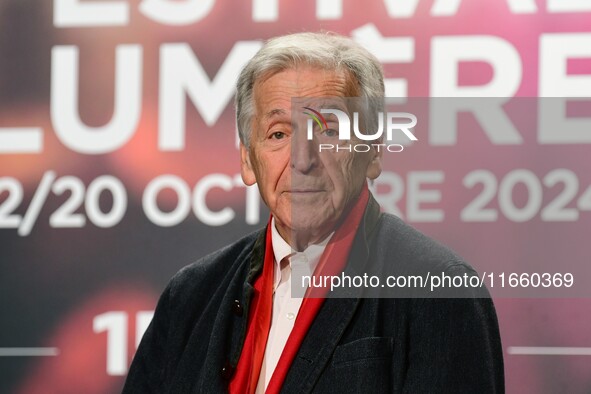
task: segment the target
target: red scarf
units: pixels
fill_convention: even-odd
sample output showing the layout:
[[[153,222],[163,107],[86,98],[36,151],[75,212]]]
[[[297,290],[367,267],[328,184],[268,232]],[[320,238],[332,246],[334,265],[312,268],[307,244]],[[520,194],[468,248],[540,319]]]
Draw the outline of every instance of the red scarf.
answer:
[[[273,293],[273,276],[274,257],[272,243],[271,218],[267,224],[265,252],[262,274],[255,281],[254,288],[248,320],[247,332],[244,344],[236,369],[235,373],[229,386],[229,392],[233,394],[251,393],[255,392],[263,360],[271,322]]]
[[[265,252],[263,271],[255,282],[248,323],[248,327],[243,349],[236,368],[236,372],[232,379],[229,388],[230,393],[235,394],[247,393],[251,394],[255,392],[263,360],[271,322],[273,295],[273,273],[274,259],[271,232],[271,220],[267,226]],[[314,320],[324,301],[328,288],[308,288],[294,325],[266,390],[266,394],[274,394],[279,392],[295,356],[309,328]],[[369,197],[367,186],[365,186],[353,208],[347,216],[345,220],[335,233],[326,247],[314,272],[314,276],[338,275],[344,268],[358,228],[364,213]]]

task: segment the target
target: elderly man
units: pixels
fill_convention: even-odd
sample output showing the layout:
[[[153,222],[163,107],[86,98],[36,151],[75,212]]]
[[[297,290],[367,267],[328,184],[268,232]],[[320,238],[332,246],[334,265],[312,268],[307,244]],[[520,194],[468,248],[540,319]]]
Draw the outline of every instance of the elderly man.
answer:
[[[349,97],[368,99],[384,97],[383,72],[374,56],[348,38],[327,34],[301,33],[270,39],[246,66],[238,79],[236,102],[240,145],[242,179],[248,185],[256,184],[272,215],[266,228],[245,237],[181,270],[171,281],[161,296],[153,319],[134,358],[124,389],[124,393],[214,393],[218,392],[247,393],[279,392],[294,393],[371,393],[382,392],[485,393],[504,392],[503,361],[497,321],[492,301],[487,297],[441,298],[369,298],[362,292],[310,293],[303,298],[294,295],[296,273],[318,274],[361,273],[364,269],[396,275],[436,272],[452,275],[474,275],[474,271],[452,252],[390,215],[381,213],[366,184],[380,175],[382,152],[375,146],[361,154],[349,149],[318,151],[318,143],[324,140],[345,146],[355,141],[340,141],[331,125],[336,121],[328,116],[315,126],[312,139],[305,126],[312,124],[298,119],[324,106],[345,106]]]

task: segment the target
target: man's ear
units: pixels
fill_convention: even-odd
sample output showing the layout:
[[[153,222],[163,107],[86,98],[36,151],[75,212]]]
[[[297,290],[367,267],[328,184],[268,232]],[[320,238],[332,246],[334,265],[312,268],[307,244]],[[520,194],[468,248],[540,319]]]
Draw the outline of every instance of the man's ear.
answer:
[[[381,174],[382,170],[382,164],[381,160],[382,158],[383,150],[378,147],[374,147],[374,149],[368,153],[372,155],[366,171],[366,177],[372,180],[377,178]],[[381,140],[378,142],[381,143]]]
[[[252,167],[250,159],[249,151],[241,141],[240,145],[241,165],[241,176],[244,183],[248,186],[250,186],[256,183],[256,179],[255,174]]]

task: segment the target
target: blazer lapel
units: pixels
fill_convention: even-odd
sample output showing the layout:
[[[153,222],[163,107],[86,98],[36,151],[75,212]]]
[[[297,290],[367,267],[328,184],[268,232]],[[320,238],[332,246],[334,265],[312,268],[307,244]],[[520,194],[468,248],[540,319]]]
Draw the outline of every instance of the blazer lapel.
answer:
[[[360,298],[330,298],[325,301],[308,332],[292,364],[282,387],[282,392],[290,392],[307,393],[311,392],[330,359],[345,330],[352,318],[359,302]]]
[[[301,345],[297,355],[292,363],[281,390],[283,392],[290,392],[307,393],[311,392],[324,371],[352,318],[360,302],[359,293],[363,289],[355,289],[337,288],[324,302]],[[373,233],[378,223],[380,214],[379,206],[371,195],[361,224],[356,235],[352,249],[350,253],[345,271],[350,276],[362,274],[364,268],[367,263],[370,251],[369,247]]]

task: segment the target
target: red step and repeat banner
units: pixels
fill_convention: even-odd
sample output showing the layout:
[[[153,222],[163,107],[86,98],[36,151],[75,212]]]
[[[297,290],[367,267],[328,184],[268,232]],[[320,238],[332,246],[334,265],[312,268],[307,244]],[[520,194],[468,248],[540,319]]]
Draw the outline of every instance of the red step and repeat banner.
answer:
[[[423,100],[417,113],[417,141],[397,154],[384,153],[384,172],[372,187],[384,210],[399,215],[415,227],[455,249],[481,273],[495,298],[505,354],[507,392],[521,393],[591,392],[591,53],[591,2],[587,0],[314,0],[306,1],[252,0],[0,0],[0,342],[0,391],[19,393],[114,393],[120,391],[134,350],[150,320],[157,297],[176,270],[264,225],[268,214],[256,190],[241,183],[233,104],[234,86],[239,70],[267,38],[293,32],[326,30],[350,36],[376,54],[385,69],[388,95],[404,101]]]

